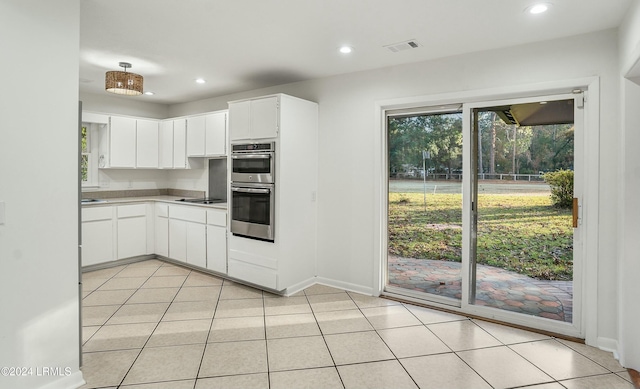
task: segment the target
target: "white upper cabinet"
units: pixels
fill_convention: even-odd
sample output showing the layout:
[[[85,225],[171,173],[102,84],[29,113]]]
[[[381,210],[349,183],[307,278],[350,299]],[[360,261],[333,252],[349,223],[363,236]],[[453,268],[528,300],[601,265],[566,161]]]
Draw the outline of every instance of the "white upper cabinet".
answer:
[[[165,120],[160,123],[160,136],[159,167],[165,169],[173,169],[173,150],[174,152],[173,143],[173,120]]]
[[[187,156],[205,156],[205,139],[206,119],[204,115],[187,117]]]
[[[159,154],[160,160],[159,167],[163,169],[182,169],[187,168],[186,147],[186,119],[169,119],[161,122],[160,127],[160,137]]]
[[[206,124],[205,149],[205,154],[208,156],[217,156],[226,155],[226,145],[227,141],[226,132],[227,112],[220,112],[209,114],[205,116]]]
[[[109,166],[112,168],[135,168],[136,162],[136,119],[123,117],[112,116],[110,119],[109,155]]]
[[[203,115],[193,116],[187,118],[187,157],[221,156],[226,154],[226,112],[219,112]]]
[[[229,103],[229,129],[231,141],[242,140],[248,140],[274,138],[278,136],[279,114],[279,107],[278,96],[267,97],[244,101],[234,102]]]
[[[251,139],[270,138],[275,138],[278,134],[278,124],[279,112],[278,97],[272,96],[274,97],[269,97],[251,100]]]
[[[233,102],[229,104],[229,129],[231,141],[237,140],[250,139],[251,136],[250,129],[251,120],[250,115],[251,101]]]
[[[109,124],[108,129],[101,133],[99,138],[100,162],[100,168],[134,168],[157,169],[159,166],[159,121],[151,119],[139,119],[127,117],[111,116],[109,119]]]
[[[139,168],[159,168],[159,124],[157,121],[147,120],[137,120],[137,144],[136,167]]]
[[[187,168],[186,149],[186,119],[177,119],[173,121],[173,168],[181,169]]]

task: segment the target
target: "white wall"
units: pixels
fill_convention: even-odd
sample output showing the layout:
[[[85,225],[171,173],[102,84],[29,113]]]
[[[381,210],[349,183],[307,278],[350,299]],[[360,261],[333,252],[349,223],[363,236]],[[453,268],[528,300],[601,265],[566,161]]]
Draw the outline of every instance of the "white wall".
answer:
[[[437,60],[392,67],[285,85],[183,104],[170,106],[169,116],[178,116],[226,108],[226,101],[281,92],[318,102],[320,114],[319,124],[318,257],[318,275],[363,290],[375,290],[373,273],[378,254],[375,247],[375,235],[381,227],[375,225],[376,200],[374,183],[379,170],[375,163],[378,151],[374,149],[375,101],[415,96],[451,93],[596,76],[600,77],[601,124],[600,143],[600,224],[598,278],[598,300],[585,303],[598,308],[597,333],[598,340],[608,345],[614,344],[618,336],[616,318],[618,314],[617,277],[617,217],[619,130],[619,97],[617,35],[615,29],[575,37],[502,49],[469,54]]]
[[[628,80],[623,80],[623,93],[624,103],[623,114],[624,122],[623,126],[624,134],[621,140],[623,159],[622,201],[620,202],[621,232],[620,286],[620,315],[619,319],[620,329],[620,359],[623,365],[640,371],[640,334],[637,327],[640,322],[640,307],[637,300],[640,295],[640,284],[638,280],[640,273],[640,263],[639,259],[640,247],[640,204],[637,197],[640,192],[640,156],[637,149],[640,144],[640,94],[640,86]]]
[[[168,118],[168,106],[164,104],[159,104],[143,100],[148,97],[140,96],[134,97],[111,94],[106,92],[101,94],[85,93],[80,93],[80,98],[83,103],[83,110],[87,111],[104,113],[109,114],[115,114],[142,117],[160,119]]]
[[[208,182],[207,169],[203,166],[196,169],[180,170],[168,170],[167,173],[166,187],[174,189],[206,191],[208,191]]]
[[[619,29],[619,39],[620,61],[623,76],[627,76],[640,77],[640,62],[640,1],[634,0],[625,17]]]
[[[106,191],[140,189],[158,189],[167,188],[167,170],[142,169],[99,169],[98,176],[99,191]]]
[[[628,13],[620,29],[620,46],[622,95],[622,133],[620,139],[622,178],[620,184],[619,208],[620,222],[620,244],[621,250],[619,267],[620,287],[620,314],[619,318],[620,332],[619,352],[622,365],[640,371],[640,334],[637,327],[640,322],[640,306],[636,300],[640,294],[640,284],[637,279],[640,274],[639,254],[640,250],[640,204],[638,204],[638,194],[640,190],[640,155],[637,148],[640,143],[640,84],[640,25],[640,2],[636,1]],[[626,76],[635,78],[635,82],[622,78]]]
[[[2,87],[0,98],[0,201],[6,203],[6,222],[0,226],[0,366],[33,368],[32,375],[24,377],[0,377],[0,388],[74,388],[83,383],[79,367],[78,223],[78,116],[79,0],[1,0],[0,8],[0,40]],[[40,375],[43,367],[68,368],[71,375],[67,376],[62,369],[62,376]]]

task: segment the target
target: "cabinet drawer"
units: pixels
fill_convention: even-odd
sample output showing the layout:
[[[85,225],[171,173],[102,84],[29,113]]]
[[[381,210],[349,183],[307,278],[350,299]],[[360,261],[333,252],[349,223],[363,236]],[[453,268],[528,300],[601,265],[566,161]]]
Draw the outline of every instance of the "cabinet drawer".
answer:
[[[106,207],[100,207],[82,208],[82,222],[89,221],[108,220],[112,219],[112,209],[111,205]]]
[[[235,278],[261,286],[262,286],[272,289],[277,289],[277,274],[274,270],[239,261],[228,259],[228,275]]]
[[[117,217],[120,218],[135,217],[142,216],[146,216],[146,204],[136,204],[134,205],[123,205],[117,207]]]
[[[167,204],[156,204],[155,209],[155,215],[161,217],[168,217],[169,213],[169,205]]]
[[[207,210],[207,224],[212,225],[220,226],[222,227],[226,227],[227,223],[227,213],[226,211],[218,210]]]
[[[205,224],[206,222],[206,210],[201,208],[195,207],[188,207],[169,206],[169,217],[173,219],[178,219],[188,221]]]

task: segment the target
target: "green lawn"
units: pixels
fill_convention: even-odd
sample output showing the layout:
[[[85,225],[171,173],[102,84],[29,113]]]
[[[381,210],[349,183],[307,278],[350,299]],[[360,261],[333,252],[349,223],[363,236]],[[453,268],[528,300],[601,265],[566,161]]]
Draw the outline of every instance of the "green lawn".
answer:
[[[549,280],[572,280],[572,241],[571,210],[562,210],[552,207],[549,195],[537,195],[481,194],[479,198],[478,243],[477,255],[478,263],[512,270],[535,278]],[[425,210],[422,193],[389,193],[389,253],[404,257],[443,260],[461,262],[462,233],[461,210],[462,195],[458,194],[427,194],[427,205]]]

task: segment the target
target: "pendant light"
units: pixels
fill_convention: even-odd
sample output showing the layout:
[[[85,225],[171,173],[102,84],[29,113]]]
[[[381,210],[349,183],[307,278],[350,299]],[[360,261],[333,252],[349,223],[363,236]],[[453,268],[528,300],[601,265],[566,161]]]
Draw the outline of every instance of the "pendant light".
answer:
[[[143,76],[136,74],[127,72],[127,69],[132,67],[131,63],[123,62],[119,62],[120,67],[124,68],[124,71],[107,71],[105,79],[105,90],[112,93],[131,96],[141,95],[143,92]]]

